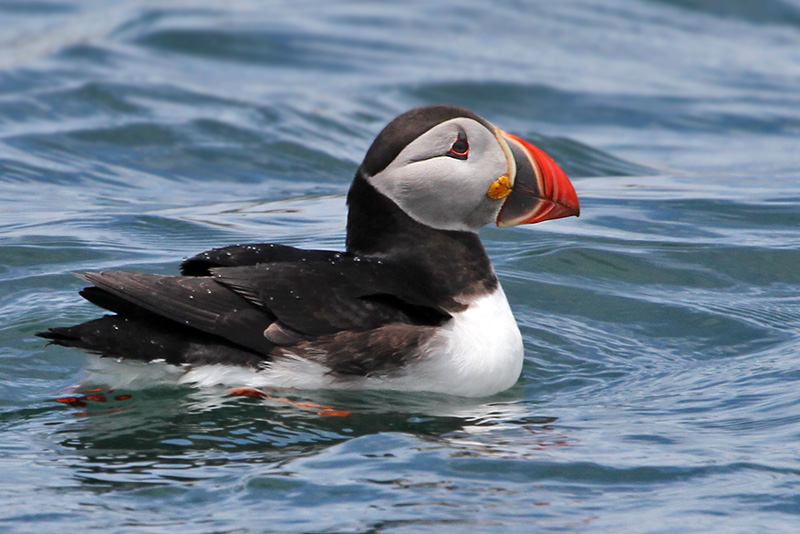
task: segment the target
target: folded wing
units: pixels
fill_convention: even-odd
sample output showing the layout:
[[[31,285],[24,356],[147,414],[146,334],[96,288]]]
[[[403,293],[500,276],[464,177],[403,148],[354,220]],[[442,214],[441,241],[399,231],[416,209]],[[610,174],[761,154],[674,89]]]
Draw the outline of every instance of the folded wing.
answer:
[[[387,325],[438,325],[452,317],[445,308],[434,302],[430,288],[423,287],[415,274],[379,260],[326,251],[303,251],[290,247],[262,245],[246,245],[210,251],[185,261],[181,270],[192,275],[175,276],[119,271],[86,273],[79,276],[93,285],[82,292],[87,299],[118,314],[120,318],[145,319],[151,323],[158,318],[219,338],[269,359],[276,347],[313,342],[315,338],[346,332],[365,332]]]

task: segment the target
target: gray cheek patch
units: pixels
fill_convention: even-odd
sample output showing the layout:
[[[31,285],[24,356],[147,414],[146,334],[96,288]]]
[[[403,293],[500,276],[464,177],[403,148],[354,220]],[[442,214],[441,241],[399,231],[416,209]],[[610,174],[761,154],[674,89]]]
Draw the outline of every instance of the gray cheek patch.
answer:
[[[446,124],[428,131],[406,147],[390,165],[368,180],[377,190],[392,200],[411,217],[418,222],[437,229],[475,232],[481,227],[494,221],[502,204],[501,200],[488,197],[487,192],[492,184],[500,177],[508,174],[507,159],[493,132],[477,122],[461,118],[457,124]],[[470,143],[470,156],[466,159],[453,158],[446,155],[452,141],[457,139],[459,131],[464,131]]]

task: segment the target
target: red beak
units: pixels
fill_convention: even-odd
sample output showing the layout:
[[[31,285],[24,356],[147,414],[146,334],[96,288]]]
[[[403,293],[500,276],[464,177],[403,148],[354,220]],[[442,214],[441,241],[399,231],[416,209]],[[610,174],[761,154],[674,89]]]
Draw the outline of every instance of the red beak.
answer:
[[[578,216],[580,211],[578,197],[572,184],[562,169],[541,149],[513,135],[503,132],[503,136],[507,141],[515,160],[517,169],[512,191],[505,201],[496,220],[497,226],[506,227],[527,224],[571,216]]]

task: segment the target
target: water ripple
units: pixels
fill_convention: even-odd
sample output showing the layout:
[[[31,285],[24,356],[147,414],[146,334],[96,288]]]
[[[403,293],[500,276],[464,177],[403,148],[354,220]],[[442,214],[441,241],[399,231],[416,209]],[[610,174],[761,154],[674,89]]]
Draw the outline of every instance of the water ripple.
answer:
[[[631,0],[485,4],[475,1],[389,4],[234,0],[121,0],[112,6],[100,0],[0,2],[0,401],[1,523],[12,531],[90,529],[263,532],[264,524],[285,532],[457,532],[461,531],[702,532],[795,532],[797,523],[800,344],[800,192],[798,176],[800,8],[795,0],[746,1]],[[409,107],[444,102],[466,106],[548,150],[574,180],[582,204],[582,217],[513,229],[487,228],[481,232],[521,327],[526,349],[523,379],[500,397],[474,400],[397,393],[285,392],[288,397],[352,410],[350,418],[322,417],[284,402],[225,397],[221,387],[179,384],[181,371],[155,365],[135,370],[41,342],[35,331],[97,317],[101,312],[78,297],[73,271],[122,268],[174,274],[181,258],[218,245],[266,240],[319,249],[343,247],[347,187],[369,142],[386,122]],[[80,408],[56,403],[79,383],[118,388],[105,400]]]

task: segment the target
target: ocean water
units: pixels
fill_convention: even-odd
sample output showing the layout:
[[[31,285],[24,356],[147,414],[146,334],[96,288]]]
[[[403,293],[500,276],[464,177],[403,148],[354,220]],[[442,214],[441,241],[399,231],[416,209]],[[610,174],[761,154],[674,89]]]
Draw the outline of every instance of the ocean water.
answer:
[[[394,533],[447,532],[800,533],[800,3],[796,0],[643,0],[368,2],[217,0],[2,0],[0,12],[0,532],[217,533],[303,532]],[[44,343],[34,332],[97,317],[102,312],[80,299],[75,271],[122,268],[174,274],[181,258],[215,246],[256,241],[324,248],[343,247],[346,190],[364,152],[383,125],[407,108],[436,103],[463,105],[547,150],[572,177],[582,203],[582,217],[481,233],[522,330],[526,349],[523,377],[513,389],[486,400],[384,392],[285,392],[290,401],[227,397],[221,385],[179,383],[163,365],[129,367]],[[58,403],[77,384],[116,389],[84,408]],[[306,401],[353,412],[347,417],[320,416]]]

